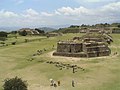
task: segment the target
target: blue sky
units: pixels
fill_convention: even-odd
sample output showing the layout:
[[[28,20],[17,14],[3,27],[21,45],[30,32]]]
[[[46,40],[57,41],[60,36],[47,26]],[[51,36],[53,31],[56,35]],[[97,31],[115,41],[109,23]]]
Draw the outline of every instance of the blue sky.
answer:
[[[120,0],[0,0],[0,27],[4,27],[5,26],[10,27],[14,26],[27,27],[38,27],[42,25],[62,25],[71,24],[75,24],[79,25],[84,23],[85,24],[90,24],[103,23],[107,22],[108,23],[116,22],[120,22]]]

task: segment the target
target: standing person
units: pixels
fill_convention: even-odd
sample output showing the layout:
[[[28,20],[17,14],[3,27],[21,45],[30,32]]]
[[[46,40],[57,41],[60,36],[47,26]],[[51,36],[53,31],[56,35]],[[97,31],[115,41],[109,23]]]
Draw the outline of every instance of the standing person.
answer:
[[[60,81],[58,81],[58,86],[60,86]]]
[[[55,81],[54,80],[54,85],[53,83],[54,87],[57,87],[57,85]]]
[[[53,86],[54,84],[54,80],[52,79],[50,79],[50,84],[51,82],[50,86]]]
[[[75,82],[76,81],[72,80],[72,87],[75,87]]]
[[[75,68],[73,66],[73,73],[75,73]]]

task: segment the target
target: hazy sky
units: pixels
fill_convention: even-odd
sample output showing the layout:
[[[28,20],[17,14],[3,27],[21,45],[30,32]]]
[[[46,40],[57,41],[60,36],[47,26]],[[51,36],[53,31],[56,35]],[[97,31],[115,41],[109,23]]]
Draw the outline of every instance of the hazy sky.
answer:
[[[105,22],[109,23],[116,22],[120,22],[120,0],[0,0],[0,27],[5,26],[9,27],[12,26],[22,26],[24,27],[46,25],[62,25],[71,24],[75,24],[79,25],[84,23],[85,24],[106,23]]]

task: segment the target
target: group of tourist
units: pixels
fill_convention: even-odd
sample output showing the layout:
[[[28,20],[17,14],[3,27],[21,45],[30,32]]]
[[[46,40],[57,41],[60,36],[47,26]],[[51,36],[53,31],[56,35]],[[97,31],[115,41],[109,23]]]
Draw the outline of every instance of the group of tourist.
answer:
[[[52,79],[50,79],[50,86],[52,86],[56,87],[61,85],[61,84],[60,80],[56,81],[58,82],[56,83],[57,82]],[[73,79],[71,82],[72,87],[75,87],[75,81]]]

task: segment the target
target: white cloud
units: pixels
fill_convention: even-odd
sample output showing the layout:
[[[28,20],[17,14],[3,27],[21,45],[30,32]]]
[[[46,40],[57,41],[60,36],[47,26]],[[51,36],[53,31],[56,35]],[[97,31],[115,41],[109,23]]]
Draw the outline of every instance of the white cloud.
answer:
[[[61,13],[59,11],[55,10],[55,15],[61,15]]]
[[[67,15],[81,15],[85,14],[83,15],[92,14],[92,11],[91,10],[81,6],[82,7],[77,8],[65,7],[60,8],[56,10],[57,13]]]
[[[105,11],[110,11],[108,12],[113,11],[115,12],[120,10],[120,2],[115,2],[117,3],[111,3],[102,7],[102,10]]]
[[[41,12],[41,15],[44,16],[53,16],[53,14],[45,12]]]
[[[22,14],[23,17],[28,18],[37,18],[39,15],[40,14],[36,11],[30,8],[30,9],[25,10],[24,13],[25,14]]]
[[[38,15],[40,14],[36,11],[30,8],[31,9],[28,9],[26,10],[27,14],[32,15],[30,16]]]
[[[31,9],[33,8],[27,9],[23,12],[21,14],[17,14],[14,12],[2,10],[0,10],[0,25],[3,25],[3,23],[6,27],[7,25],[26,26],[33,26],[46,25],[63,24],[61,25],[66,24],[89,24],[102,23],[106,22],[109,23],[113,22],[120,21],[120,2],[115,2],[117,3],[111,3],[98,8],[94,8],[92,9],[86,8],[82,6],[78,7],[79,8],[66,7],[62,7],[57,9],[50,13],[46,12],[39,12],[35,10]]]
[[[57,10],[57,11],[62,14],[67,15],[71,15],[73,13],[73,9],[70,7],[63,7]]]
[[[1,19],[2,17],[6,18],[17,17],[19,15],[13,12],[2,10],[1,9],[0,14]]]

